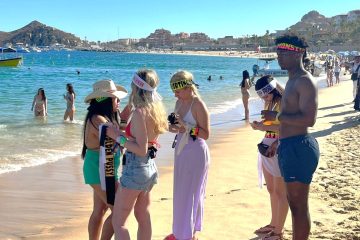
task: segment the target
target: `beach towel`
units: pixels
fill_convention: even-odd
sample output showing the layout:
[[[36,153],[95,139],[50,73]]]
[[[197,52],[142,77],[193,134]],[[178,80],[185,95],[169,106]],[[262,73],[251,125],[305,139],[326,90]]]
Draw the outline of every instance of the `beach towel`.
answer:
[[[100,125],[99,128],[100,150],[99,155],[99,169],[101,186],[102,190],[106,191],[107,201],[108,204],[114,205],[115,193],[115,167],[114,154],[112,149],[113,145],[113,140],[106,136],[106,130],[107,126],[103,125]]]
[[[179,155],[185,146],[186,144],[187,146],[190,135],[190,130],[194,127],[196,126],[188,123],[186,123],[185,128],[185,132],[184,132],[182,137],[179,143],[179,145],[176,150],[176,154]]]

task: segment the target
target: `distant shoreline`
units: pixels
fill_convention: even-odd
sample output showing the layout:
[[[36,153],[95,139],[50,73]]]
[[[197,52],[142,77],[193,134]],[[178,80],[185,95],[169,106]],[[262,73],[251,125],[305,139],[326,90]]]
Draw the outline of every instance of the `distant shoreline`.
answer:
[[[274,52],[264,53],[252,51],[199,51],[170,51],[166,50],[162,51],[157,51],[151,50],[153,51],[130,51],[125,53],[129,53],[150,54],[164,54],[183,55],[204,56],[225,57],[249,58],[277,58],[277,54]]]

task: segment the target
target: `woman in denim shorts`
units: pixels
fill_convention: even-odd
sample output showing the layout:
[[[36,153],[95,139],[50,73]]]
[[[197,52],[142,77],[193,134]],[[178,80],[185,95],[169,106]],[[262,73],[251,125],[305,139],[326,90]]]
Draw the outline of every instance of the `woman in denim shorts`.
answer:
[[[157,169],[154,160],[156,155],[157,141],[160,134],[167,131],[168,125],[166,113],[160,97],[156,90],[159,84],[159,78],[154,70],[143,69],[134,74],[131,85],[132,91],[129,101],[132,111],[130,118],[124,133],[115,127],[109,127],[107,131],[107,135],[116,141],[120,147],[126,149],[125,157],[124,164],[120,181],[121,185],[116,194],[112,220],[115,234],[115,239],[131,239],[125,224],[133,208],[136,219],[138,223],[138,239],[151,239],[152,230],[149,210],[150,200],[150,192],[158,177]]]

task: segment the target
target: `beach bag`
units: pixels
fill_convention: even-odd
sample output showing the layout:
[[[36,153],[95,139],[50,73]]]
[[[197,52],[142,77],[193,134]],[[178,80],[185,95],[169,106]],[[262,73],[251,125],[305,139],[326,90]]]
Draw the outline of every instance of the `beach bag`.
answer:
[[[265,144],[262,142],[257,145],[258,146],[258,150],[260,154],[266,157],[268,157],[266,153],[266,152],[269,147],[269,146]]]
[[[360,67],[360,65],[359,65],[354,73],[352,73],[351,77],[351,81],[352,80],[354,81],[358,79],[358,71]]]

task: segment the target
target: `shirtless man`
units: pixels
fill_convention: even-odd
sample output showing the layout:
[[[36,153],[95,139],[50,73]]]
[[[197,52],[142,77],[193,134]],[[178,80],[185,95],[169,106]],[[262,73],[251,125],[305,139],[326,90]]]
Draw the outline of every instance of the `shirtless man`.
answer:
[[[307,240],[310,232],[310,218],[308,206],[308,197],[310,184],[318,163],[320,153],[318,143],[312,136],[308,135],[308,127],[312,127],[315,123],[317,112],[317,89],[310,74],[304,69],[302,61],[307,45],[304,40],[294,35],[286,35],[276,39],[278,61],[281,69],[288,70],[289,78],[282,98],[281,111],[278,113],[271,111],[261,111],[265,120],[274,120],[277,118],[280,122],[280,140],[278,151],[279,166],[286,185],[288,202],[290,207],[292,216],[293,240]]]

